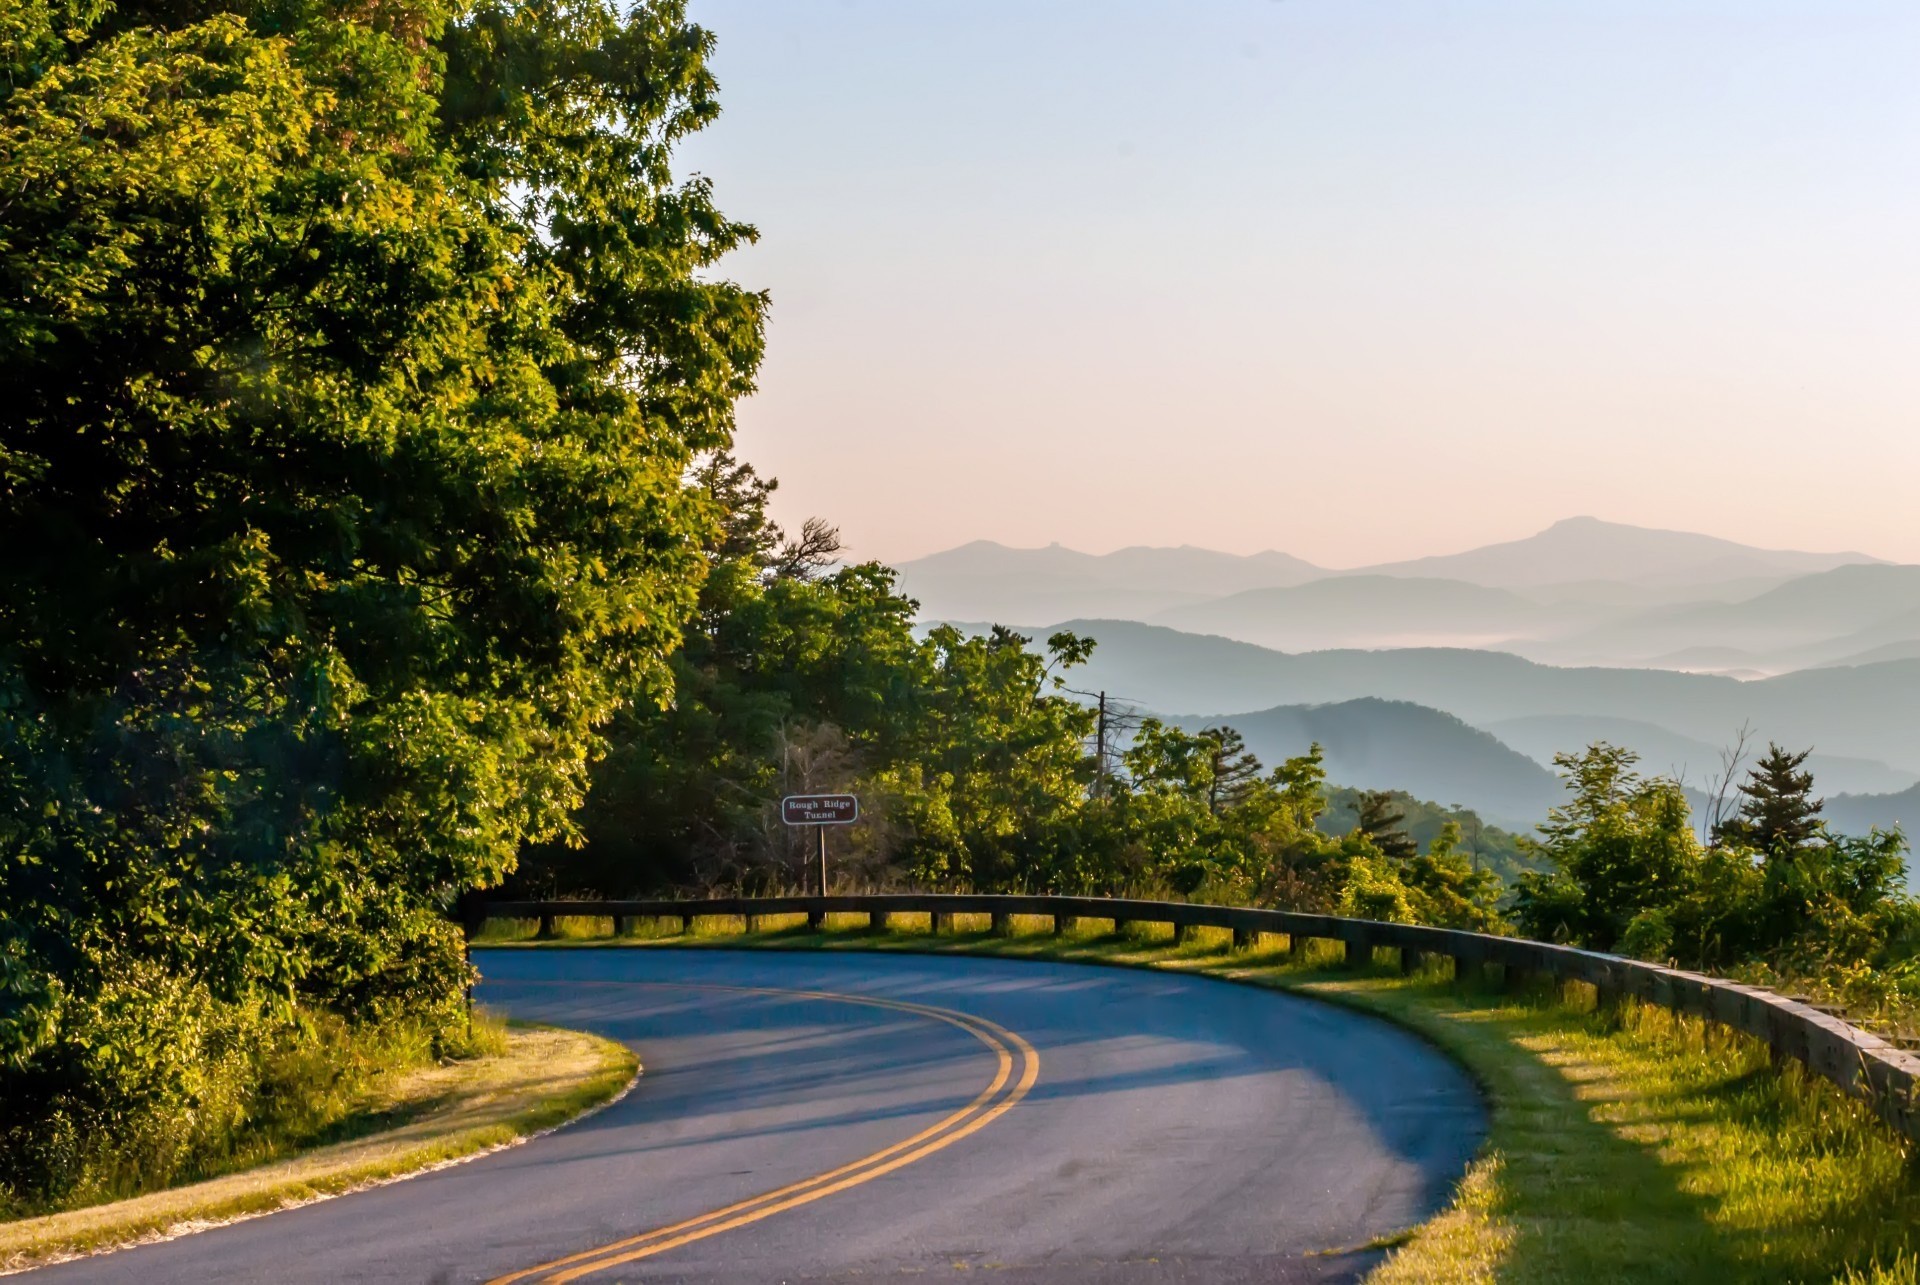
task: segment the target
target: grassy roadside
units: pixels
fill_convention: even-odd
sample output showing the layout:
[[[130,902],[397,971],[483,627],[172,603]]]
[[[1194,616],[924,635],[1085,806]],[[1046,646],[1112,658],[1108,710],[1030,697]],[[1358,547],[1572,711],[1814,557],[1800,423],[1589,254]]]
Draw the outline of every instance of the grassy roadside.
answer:
[[[359,1114],[374,1131],[241,1171],[124,1200],[0,1224],[0,1272],[15,1271],[90,1252],[166,1238],[395,1179],[513,1143],[567,1121],[620,1095],[638,1072],[638,1061],[623,1045],[584,1033],[537,1026],[510,1026],[503,1051],[498,1055],[407,1071],[380,1082]]]
[[[1302,992],[1384,1016],[1419,1032],[1459,1058],[1487,1089],[1492,1105],[1488,1142],[1446,1210],[1408,1235],[1373,1277],[1380,1282],[1739,1282],[1848,1281],[1888,1285],[1920,1281],[1920,1175],[1905,1148],[1862,1107],[1792,1066],[1776,1072],[1758,1043],[1646,1007],[1595,1013],[1590,994],[1507,994],[1431,972],[1406,979],[1383,969],[1357,973],[1335,968],[1329,956],[1294,960],[1275,947],[1233,951],[1225,934],[1201,931],[1177,947],[1164,927],[1137,925],[1122,937],[1093,927],[1057,938],[1017,919],[1012,937],[989,936],[984,918],[937,938],[920,931],[869,932],[852,916],[818,934],[774,920],[748,935],[739,921],[699,921],[692,936],[679,936],[677,922],[643,923],[619,944],[727,945],[978,953],[1173,969]],[[612,924],[602,921],[561,922],[559,944],[607,944]],[[532,937],[528,924],[495,927],[497,945]]]

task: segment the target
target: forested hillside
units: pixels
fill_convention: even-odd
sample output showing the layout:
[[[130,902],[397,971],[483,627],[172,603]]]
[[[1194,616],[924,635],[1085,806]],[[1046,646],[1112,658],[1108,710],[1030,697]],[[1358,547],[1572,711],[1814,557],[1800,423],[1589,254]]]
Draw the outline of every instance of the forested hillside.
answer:
[[[1269,761],[1279,761],[1319,744],[1329,778],[1343,786],[1410,792],[1419,798],[1466,804],[1510,829],[1529,831],[1560,798],[1560,784],[1552,771],[1452,715],[1411,703],[1368,698],[1322,705],[1288,706],[1236,715],[1220,720],[1185,718],[1173,720],[1192,731],[1223,720],[1241,733],[1252,750]]]

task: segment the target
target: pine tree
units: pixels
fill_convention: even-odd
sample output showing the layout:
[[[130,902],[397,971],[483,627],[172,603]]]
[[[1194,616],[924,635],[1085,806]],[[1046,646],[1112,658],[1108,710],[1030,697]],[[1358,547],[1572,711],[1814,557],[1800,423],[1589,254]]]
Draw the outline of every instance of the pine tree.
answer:
[[[1263,768],[1259,759],[1248,750],[1241,735],[1229,725],[1205,729],[1201,734],[1202,739],[1211,742],[1211,763],[1212,773],[1207,800],[1210,813],[1215,816],[1244,802],[1260,778]]]
[[[1770,742],[1768,753],[1757,763],[1739,789],[1743,800],[1737,817],[1719,828],[1715,838],[1747,845],[1771,855],[1789,856],[1806,847],[1821,833],[1823,801],[1812,796],[1813,775],[1801,769],[1811,750],[1790,753]]]
[[[1418,847],[1406,827],[1406,813],[1395,805],[1395,799],[1392,791],[1366,791],[1359,794],[1357,830],[1366,835],[1383,854],[1396,860],[1409,860],[1418,854]]]

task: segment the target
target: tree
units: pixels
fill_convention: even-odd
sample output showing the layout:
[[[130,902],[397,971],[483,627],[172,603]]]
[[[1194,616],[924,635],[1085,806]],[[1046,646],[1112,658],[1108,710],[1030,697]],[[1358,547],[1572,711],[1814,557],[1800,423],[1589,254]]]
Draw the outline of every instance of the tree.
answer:
[[[778,886],[787,876],[785,835],[767,830],[762,814],[780,795],[787,746],[829,727],[844,740],[848,757],[870,771],[885,766],[900,749],[929,679],[929,655],[912,634],[914,604],[895,590],[892,571],[871,563],[824,570],[826,523],[809,522],[815,535],[791,541],[766,511],[776,484],[746,464],[720,454],[704,461],[694,477],[721,517],[703,548],[706,571],[695,616],[671,662],[676,697],[667,708],[637,703],[621,711],[609,731],[610,753],[593,771],[592,787],[578,819],[584,850],[554,842],[529,848],[516,881],[518,892],[624,895],[676,886]],[[881,817],[869,806],[869,821],[848,838],[857,841],[877,828]]]
[[[1220,742],[1202,734],[1190,733],[1154,718],[1144,718],[1131,744],[1121,758],[1127,775],[1137,791],[1172,792],[1208,806],[1214,791],[1214,769],[1219,756]]]
[[[1417,855],[1418,849],[1405,826],[1406,814],[1395,806],[1395,795],[1390,791],[1361,792],[1358,801],[1360,807],[1355,829],[1369,838],[1381,854],[1392,860],[1405,861]]]
[[[1316,742],[1311,744],[1307,754],[1287,759],[1272,771],[1269,780],[1294,823],[1302,829],[1312,829],[1327,807],[1324,755],[1321,745]]]
[[[1719,750],[1719,770],[1707,779],[1702,831],[1703,841],[1712,842],[1729,819],[1733,801],[1730,795],[1737,794],[1736,780],[1746,759],[1753,734],[1751,724],[1743,722],[1736,732],[1733,744]]]
[[[901,859],[923,884],[988,891],[1020,890],[1048,880],[1055,861],[1049,846],[1069,835],[1092,780],[1093,765],[1083,746],[1093,728],[1094,712],[1064,695],[1060,672],[1085,661],[1093,642],[1063,630],[1047,637],[1044,653],[1029,650],[1030,639],[999,625],[985,635],[966,636],[950,625],[932,629],[922,647],[923,678],[904,739],[880,785],[895,796],[906,834]]]
[[[1224,725],[1203,730],[1199,736],[1211,745],[1207,792],[1208,809],[1215,816],[1244,802],[1260,778],[1263,768],[1258,758],[1247,750],[1243,738],[1234,728]]]
[[[1821,835],[1823,800],[1812,797],[1813,775],[1801,769],[1812,750],[1790,753],[1770,741],[1767,753],[1759,759],[1740,786],[1741,803],[1738,816],[1717,827],[1715,840],[1749,846],[1769,856],[1789,860]]]
[[[1698,878],[1701,854],[1684,792],[1676,782],[1663,778],[1642,778],[1633,770],[1638,757],[1630,751],[1599,741],[1582,753],[1556,755],[1570,796],[1540,828],[1541,839],[1527,841],[1527,849],[1549,866],[1550,874],[1522,874],[1514,910],[1528,935],[1548,940],[1567,940],[1599,950],[1613,949],[1640,912],[1673,904],[1691,892]]]
[[[443,905],[459,889],[499,882],[525,839],[566,835],[605,721],[624,704],[668,701],[679,631],[693,609],[714,508],[685,478],[697,454],[723,449],[760,357],[764,298],[716,277],[717,260],[754,233],[717,212],[705,181],[674,182],[671,149],[717,113],[707,38],[676,1],[475,6],[131,3],[25,5],[0,29],[0,404],[0,548],[0,611],[0,1092],[16,1130],[63,1115],[110,1147],[118,1129],[184,1092],[166,1069],[207,1039],[206,1014],[320,1005],[370,1020],[451,1006],[466,975]],[[61,1181],[19,1134],[0,1140],[0,1182],[23,1190]],[[94,1002],[128,975],[152,980],[111,1003]]]
[[[1448,819],[1425,853],[1408,860],[1401,871],[1401,879],[1410,891],[1416,922],[1483,932],[1500,932],[1506,927],[1497,907],[1503,892],[1501,880],[1493,871],[1476,866],[1460,848],[1462,833],[1459,823]]]

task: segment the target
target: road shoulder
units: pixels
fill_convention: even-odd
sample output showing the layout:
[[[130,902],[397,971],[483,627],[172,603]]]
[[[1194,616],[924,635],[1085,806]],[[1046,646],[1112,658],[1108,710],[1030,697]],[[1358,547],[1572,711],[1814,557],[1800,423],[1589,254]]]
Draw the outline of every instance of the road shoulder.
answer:
[[[503,1055],[409,1072],[390,1087],[384,1106],[408,1122],[396,1128],[317,1148],[246,1170],[121,1201],[0,1224],[0,1272],[13,1272],[98,1252],[164,1240],[409,1177],[510,1146],[568,1122],[621,1096],[639,1073],[637,1058],[621,1044],[584,1033],[547,1027],[513,1027]]]

